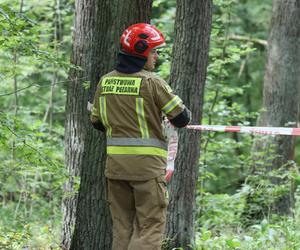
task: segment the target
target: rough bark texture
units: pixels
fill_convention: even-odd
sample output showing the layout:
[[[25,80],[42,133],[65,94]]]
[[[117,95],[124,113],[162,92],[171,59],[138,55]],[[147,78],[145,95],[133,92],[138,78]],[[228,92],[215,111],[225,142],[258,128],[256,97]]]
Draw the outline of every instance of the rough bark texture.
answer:
[[[209,40],[211,28],[212,12],[212,0],[178,0],[175,25],[175,29],[176,35],[174,44],[173,57],[170,82],[174,90],[183,100],[186,105],[192,112],[193,119],[191,123],[198,124],[201,120],[202,114],[203,94],[206,77],[206,71],[208,63]],[[179,142],[178,155],[175,162],[175,171],[170,186],[170,202],[168,210],[166,234],[168,239],[172,242],[168,249],[174,247],[182,247],[189,250],[189,244],[193,244],[194,230],[194,216],[195,204],[196,184],[198,176],[198,163],[200,151],[200,136],[199,132],[184,130],[180,130],[179,135]]]
[[[268,56],[265,73],[263,95],[263,106],[265,111],[261,113],[258,125],[262,126],[281,127],[296,127],[299,121],[300,107],[300,0],[274,0],[273,3],[271,29],[268,41]],[[290,136],[278,136],[274,137],[266,137],[257,140],[254,145],[254,151],[256,155],[263,151],[262,156],[255,157],[255,160],[259,159],[263,164],[261,169],[258,164],[254,165],[254,172],[265,173],[275,169],[281,169],[282,175],[289,167],[293,166],[288,161],[294,159],[294,138]],[[272,210],[281,214],[289,214],[293,205],[293,194],[292,190],[286,190],[288,191],[273,203]],[[271,177],[271,183],[278,185],[288,181],[281,178]],[[263,211],[259,212],[248,215],[249,218],[261,219],[263,215]],[[251,203],[251,199],[247,200]]]
[[[296,127],[299,121],[300,103],[300,0],[275,0],[273,4],[271,28],[271,32],[269,38],[268,59],[264,81],[263,104],[266,111],[261,116],[260,125],[268,126],[289,127]],[[269,144],[273,144],[275,158],[272,160],[271,169],[277,169],[288,163],[289,160],[294,160],[294,138],[290,136],[279,136],[269,139],[263,146],[269,148]],[[291,194],[283,197],[276,202],[273,207],[276,212],[288,214],[290,210],[293,204],[293,195]],[[276,184],[281,184],[278,178],[273,180]]]
[[[299,110],[300,70],[300,0],[275,0],[273,3],[271,30],[268,42],[268,59],[264,81],[263,104],[266,111],[262,114],[261,125],[276,126],[286,126],[290,123],[294,123],[292,126],[296,125],[299,118]],[[285,137],[290,142],[291,137]]]
[[[111,220],[108,207],[105,201],[106,186],[104,172],[106,155],[105,150],[106,140],[105,135],[93,129],[89,121],[89,114],[87,110],[88,101],[92,102],[96,86],[101,76],[114,68],[119,44],[119,39],[123,31],[128,25],[138,22],[149,22],[152,0],[83,0],[75,0],[75,23],[71,61],[74,65],[79,66],[83,70],[73,69],[68,73],[70,82],[67,88],[66,117],[65,128],[65,164],[70,176],[69,181],[65,186],[65,196],[63,202],[63,217],[62,248],[67,249],[102,250],[111,249]],[[78,197],[75,195],[74,186],[75,176],[81,176],[81,182]],[[90,82],[90,88],[85,89],[83,84],[86,80]],[[77,198],[78,198],[78,205],[76,210]]]

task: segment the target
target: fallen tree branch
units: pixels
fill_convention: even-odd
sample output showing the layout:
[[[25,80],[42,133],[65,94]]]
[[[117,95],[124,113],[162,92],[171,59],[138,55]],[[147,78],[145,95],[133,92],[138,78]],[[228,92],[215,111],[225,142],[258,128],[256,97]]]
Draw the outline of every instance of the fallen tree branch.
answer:
[[[265,40],[255,38],[244,36],[236,35],[232,34],[227,37],[227,39],[232,40],[243,41],[247,41],[259,44],[263,46],[267,46],[267,41]]]

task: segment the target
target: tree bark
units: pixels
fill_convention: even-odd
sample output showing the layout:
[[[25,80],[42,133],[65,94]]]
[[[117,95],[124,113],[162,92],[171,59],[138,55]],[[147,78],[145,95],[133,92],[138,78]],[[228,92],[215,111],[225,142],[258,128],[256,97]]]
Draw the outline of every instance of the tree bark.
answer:
[[[300,107],[300,1],[296,0],[274,0],[273,3],[271,29],[268,41],[268,55],[264,80],[263,99],[263,106],[264,110],[260,115],[258,122],[259,126],[284,127],[296,127],[299,121]],[[289,168],[293,166],[289,160],[294,160],[294,138],[291,136],[277,136],[275,137],[266,137],[258,139],[254,144],[254,156],[264,152],[263,155],[255,156],[255,162],[263,162],[262,167],[255,163],[253,167],[254,173],[261,173],[261,179],[268,175],[269,171],[280,170],[282,175],[287,172]],[[285,192],[277,198],[271,206],[271,210],[280,214],[290,214],[294,201],[293,194],[293,190],[288,188]],[[270,182],[275,185],[286,184],[290,181],[285,178],[273,177],[269,178]],[[261,219],[263,215],[263,211],[257,211],[255,213],[248,215],[248,219]],[[249,203],[253,202],[250,197],[248,200]]]
[[[65,196],[63,202],[63,217],[62,248],[67,249],[102,250],[111,249],[111,221],[108,206],[105,200],[106,187],[104,173],[106,154],[106,140],[105,135],[93,129],[89,121],[89,114],[87,110],[88,101],[92,102],[97,84],[101,76],[114,68],[119,41],[122,31],[131,24],[138,22],[149,22],[152,0],[137,0],[133,1],[125,0],[87,0],[83,1],[75,0],[75,24],[71,62],[82,69],[70,69],[69,76],[70,82],[67,87],[66,117],[65,126],[65,164],[69,174],[69,180],[65,187]],[[76,176],[82,177],[78,196],[78,203],[75,188]],[[89,83],[90,88],[84,88],[84,83]],[[73,239],[72,237],[73,227],[74,231]]]
[[[191,110],[193,118],[191,123],[198,124],[201,120],[202,115],[203,95],[208,61],[209,41],[212,17],[212,0],[195,0],[191,1],[185,0],[177,0],[177,5],[175,27],[175,31],[176,35],[174,45],[173,56],[170,81],[176,93],[180,96],[187,107]],[[166,234],[170,244],[168,248],[179,247],[186,249],[190,249],[190,244],[193,244],[194,232],[194,218],[196,187],[198,175],[198,163],[200,152],[200,133],[195,131],[179,130],[179,140],[178,155],[175,162],[175,171],[170,184],[170,202],[168,210]]]

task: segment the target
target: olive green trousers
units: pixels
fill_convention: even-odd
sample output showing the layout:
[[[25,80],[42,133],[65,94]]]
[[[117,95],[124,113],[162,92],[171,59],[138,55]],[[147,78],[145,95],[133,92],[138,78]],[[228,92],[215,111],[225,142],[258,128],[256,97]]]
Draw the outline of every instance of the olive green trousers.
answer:
[[[163,235],[165,227],[166,215],[166,210],[168,203],[168,198],[165,179],[163,175],[154,179],[143,181],[134,181],[116,180],[108,179],[108,200],[113,222],[113,241],[112,250],[160,250]]]

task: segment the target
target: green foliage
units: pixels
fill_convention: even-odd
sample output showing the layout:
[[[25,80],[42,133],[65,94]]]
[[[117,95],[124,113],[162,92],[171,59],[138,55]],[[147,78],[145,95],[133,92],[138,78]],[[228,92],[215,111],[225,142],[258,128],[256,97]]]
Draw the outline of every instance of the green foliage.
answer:
[[[64,8],[58,9],[55,1],[25,1],[21,12],[20,7],[20,1],[14,1],[3,0],[0,5],[0,129],[0,218],[0,249],[58,249],[60,236],[61,211],[60,210],[63,184],[67,177],[65,172],[63,154],[64,120],[65,90],[61,83],[66,82],[67,71],[70,67],[69,60],[71,34],[70,30],[73,12],[71,2],[65,5]],[[59,26],[57,20],[58,15],[65,22],[59,24],[65,27],[65,33]]]
[[[210,60],[206,85],[202,124],[235,125],[244,126],[255,125],[255,121],[257,116],[257,111],[251,109],[251,107],[245,105],[244,96],[248,95],[253,87],[251,82],[241,80],[245,72],[245,64],[256,50],[251,42],[247,43],[241,43],[238,41],[230,40],[229,35],[233,31],[234,21],[234,17],[237,16],[236,1],[216,1],[211,35]],[[200,186],[206,190],[212,192],[234,192],[240,186],[248,172],[249,158],[252,142],[252,137],[249,135],[231,134],[209,133],[202,133],[202,152],[200,162]],[[219,176],[215,178],[206,179],[202,177],[208,174],[209,172],[211,176]]]
[[[165,37],[166,41],[166,47],[159,50],[159,56],[157,64],[156,71],[160,76],[167,80],[169,78],[171,62],[172,46],[174,42],[174,22],[176,15],[176,1],[174,0],[169,1],[161,0],[157,0],[153,2],[153,13],[151,21],[155,25],[162,31]]]
[[[252,135],[209,132],[202,132],[198,190],[196,204],[196,232],[195,249],[205,250],[210,249],[298,249],[299,225],[299,194],[297,197],[298,201],[295,211],[295,218],[289,217],[275,216],[272,209],[274,203],[293,186],[297,187],[299,181],[298,160],[289,163],[288,172],[287,165],[276,171],[261,171],[276,157],[276,153],[271,150],[258,153],[267,161],[258,160],[252,153],[252,146],[255,139],[261,137]],[[262,2],[257,0],[214,0],[214,12],[209,54],[210,60],[205,91],[204,109],[202,123],[207,124],[249,126],[255,126],[259,111],[261,107],[264,66],[266,59],[266,47],[258,42],[258,39],[267,40],[270,21],[272,4],[271,0]],[[169,24],[176,11],[168,8],[166,1],[158,1],[155,8],[167,8],[163,12],[162,19],[156,17],[155,24],[160,24],[160,19]],[[159,73],[168,80],[169,74],[171,50],[165,50],[163,56],[164,63],[159,65]],[[247,228],[248,222],[243,218],[245,211],[255,214]],[[171,41],[174,41],[174,32],[165,29]],[[270,182],[275,178],[281,179],[280,185]],[[252,166],[260,166],[260,171],[253,172]],[[165,247],[170,244],[171,238],[165,241]],[[240,35],[244,40],[234,39]]]
[[[66,179],[66,176],[63,164],[62,146],[62,136],[61,131],[54,129],[51,135],[47,130],[49,125],[43,124],[38,121],[34,123],[25,123],[18,119],[1,113],[0,120],[0,143],[1,147],[0,160],[2,163],[0,167],[1,176],[0,179],[0,196],[1,206],[0,215],[2,219],[0,223],[0,235],[2,247],[7,247],[7,249],[20,249],[26,246],[38,247],[45,245],[54,245],[55,240],[58,236],[57,233],[60,226],[60,208],[62,192],[61,188]],[[51,230],[55,230],[52,236]]]
[[[62,187],[67,177],[63,165],[64,111],[68,70],[72,67],[69,62],[71,47],[71,30],[74,13],[74,1],[60,1],[62,5],[58,9],[55,1],[46,1],[26,0],[20,13],[20,2],[15,0],[3,0],[0,4],[0,158],[0,249],[59,249],[61,214],[60,207],[63,194]],[[253,161],[252,148],[255,137],[251,135],[208,132],[202,133],[199,179],[197,193],[196,230],[195,249],[256,249],[299,249],[300,225],[299,157],[276,171],[263,172],[277,156],[273,150],[260,152]],[[271,0],[214,0],[214,12],[209,55],[209,63],[204,104],[202,124],[235,125],[251,126],[255,124],[262,100],[262,89],[266,49],[257,39],[267,40],[270,21]],[[174,35],[174,23],[176,11],[176,1],[155,0],[153,4],[153,15],[152,22],[160,28],[166,36],[167,47],[162,49],[157,72],[168,81],[169,76]],[[272,211],[272,205],[277,199],[288,191],[290,187],[297,189],[294,217],[275,216]],[[256,216],[249,217],[250,223],[242,218],[245,210]],[[86,90],[91,86],[87,80],[83,85]],[[272,183],[272,179],[280,180],[280,185]],[[79,180],[75,179],[75,187],[79,188]],[[296,148],[296,152],[300,146],[298,137]],[[249,167],[256,166],[256,172]],[[236,39],[237,35],[242,37],[242,40]]]
[[[1,46],[0,48],[6,51],[9,51],[14,54],[18,54],[18,56],[29,56],[31,60],[51,64],[55,64],[60,67],[69,68],[69,63],[66,63],[63,57],[57,55],[54,50],[54,47],[57,46],[57,41],[49,41],[52,35],[53,29],[49,23],[45,23],[42,25],[35,21],[30,18],[30,13],[28,16],[24,14],[17,12],[13,9],[7,4],[1,4],[1,13],[0,17],[1,23],[0,30],[2,34],[0,42]],[[49,39],[47,43],[45,42]]]
[[[259,152],[260,156],[253,156],[252,147],[255,138],[263,138],[249,135],[233,134],[224,134],[212,132],[202,132],[202,146],[200,162],[196,220],[198,233],[196,238],[195,249],[298,249],[297,230],[297,219],[275,215],[273,207],[281,199],[279,198],[290,193],[291,187],[295,188],[299,174],[296,162],[290,162],[279,169],[271,171],[264,171],[272,166],[272,162],[277,156],[275,150],[263,151]],[[270,2],[238,1],[214,1],[215,6],[213,26],[211,37],[210,62],[208,69],[202,124],[208,124],[250,126],[254,126],[259,112],[265,56],[265,48],[249,39],[245,42],[232,39],[232,34],[266,39],[271,7]],[[299,214],[299,196],[297,196],[298,204],[294,212]],[[254,173],[252,166],[256,166]],[[245,212],[248,217],[245,221]],[[259,18],[253,18],[256,14]]]
[[[299,249],[300,245],[299,241],[300,233],[299,209],[300,202],[299,189],[296,193],[296,204],[294,217],[278,217],[274,216],[268,219],[270,220],[265,219],[257,224],[253,225],[245,230],[237,224],[238,218],[238,214],[234,214],[234,211],[240,211],[245,201],[245,195],[234,195],[230,197],[220,197],[217,204],[208,197],[216,195],[209,195],[205,198],[208,202],[204,212],[210,212],[206,219],[203,218],[202,224],[196,236],[195,250],[217,249],[228,250],[234,249],[239,250],[256,250],[258,249],[267,250],[271,249],[276,250],[286,250]],[[217,208],[218,213],[210,213]],[[215,227],[211,227],[211,223],[215,225]],[[228,201],[229,206],[225,205]],[[221,219],[223,222],[219,224]]]
[[[266,144],[262,147],[265,149],[253,151],[251,156],[253,160],[251,163],[252,169],[251,175],[248,176],[246,182],[249,186],[249,190],[247,198],[247,203],[241,219],[245,227],[255,223],[257,223],[265,218],[269,218],[273,212],[280,213],[282,208],[290,206],[291,196],[291,190],[294,191],[297,187],[297,179],[299,175],[299,171],[297,165],[294,161],[289,161],[278,168],[272,168],[276,161],[280,160],[280,156],[274,147],[276,138],[261,136],[256,138],[255,143],[256,148],[262,144]],[[268,147],[264,146],[269,145]]]

